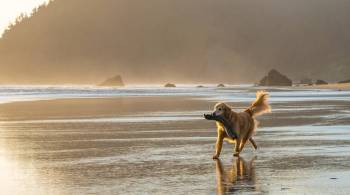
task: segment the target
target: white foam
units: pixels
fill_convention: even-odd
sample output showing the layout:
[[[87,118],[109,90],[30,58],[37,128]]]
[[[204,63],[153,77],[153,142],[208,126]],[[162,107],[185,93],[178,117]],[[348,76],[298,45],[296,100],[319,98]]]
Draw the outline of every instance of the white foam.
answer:
[[[193,85],[179,85],[175,88],[167,88],[157,85],[138,85],[118,88],[106,87],[101,87],[85,85],[73,85],[51,86],[45,85],[33,86],[10,85],[6,86],[0,86],[0,103],[5,103],[19,101],[28,101],[73,98],[93,98],[116,97],[128,97],[132,96],[137,97],[172,96],[189,96],[201,99],[213,101],[240,102],[250,102],[255,99],[255,91],[262,89],[251,85],[229,85],[224,88],[218,88],[213,85],[207,85],[203,88],[198,88]],[[323,101],[334,100],[350,101],[350,91],[340,91],[323,89],[323,90],[316,89],[296,90],[289,88],[276,88],[267,88],[270,93],[270,101],[273,102]]]

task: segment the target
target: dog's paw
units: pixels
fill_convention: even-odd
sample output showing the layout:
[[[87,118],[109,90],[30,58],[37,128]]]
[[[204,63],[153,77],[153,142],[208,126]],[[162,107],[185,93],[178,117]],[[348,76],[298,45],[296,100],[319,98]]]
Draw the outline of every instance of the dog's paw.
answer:
[[[214,159],[218,159],[219,157],[219,155],[216,155],[216,154],[211,157]]]

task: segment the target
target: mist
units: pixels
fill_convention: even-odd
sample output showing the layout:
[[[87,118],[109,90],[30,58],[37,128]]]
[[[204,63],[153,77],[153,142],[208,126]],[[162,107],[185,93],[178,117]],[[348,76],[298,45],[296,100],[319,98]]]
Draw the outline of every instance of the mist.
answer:
[[[127,83],[162,83],[166,82],[185,83],[251,83],[256,82],[273,67],[295,80],[306,77],[336,81],[349,78],[350,72],[350,2],[345,0],[330,1],[326,0],[284,0],[253,0],[249,1],[239,0],[152,0],[145,1],[128,0],[54,0],[46,6],[40,6],[30,17],[22,19],[5,32],[0,41],[0,65],[2,72],[1,83],[59,84],[64,83],[93,84],[119,73]]]

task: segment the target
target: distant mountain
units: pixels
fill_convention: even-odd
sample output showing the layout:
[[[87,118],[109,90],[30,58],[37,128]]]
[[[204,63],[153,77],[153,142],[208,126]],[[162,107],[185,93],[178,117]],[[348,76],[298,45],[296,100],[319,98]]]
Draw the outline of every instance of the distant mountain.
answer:
[[[41,6],[28,18],[23,18],[9,29],[0,40],[0,66],[1,72],[0,83],[96,83],[109,76],[111,72],[119,72],[127,83],[163,83],[170,80],[177,82],[194,82],[203,83],[256,82],[272,68],[276,68],[296,81],[304,77],[315,78],[323,78],[330,81],[346,80],[350,74],[350,1],[342,0],[335,1],[323,0],[248,0],[149,0],[145,1],[121,0],[54,0],[47,6]]]

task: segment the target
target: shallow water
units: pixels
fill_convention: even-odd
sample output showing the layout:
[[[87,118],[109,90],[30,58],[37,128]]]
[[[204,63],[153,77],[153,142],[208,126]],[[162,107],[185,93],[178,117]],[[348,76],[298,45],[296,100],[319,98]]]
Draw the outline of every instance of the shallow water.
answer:
[[[117,88],[108,87],[84,86],[22,86],[11,85],[7,86],[0,86],[0,103],[5,103],[19,101],[25,101],[44,100],[68,98],[94,98],[117,97],[132,97],[181,96],[189,96],[211,101],[242,102],[251,102],[255,97],[255,91],[267,88],[273,98],[271,102],[310,101],[335,100],[349,101],[350,91],[343,91],[324,89],[295,89],[279,87],[270,88],[256,87],[252,85],[229,85],[224,88],[218,88],[213,85],[207,85],[203,88],[198,88],[194,85],[180,85],[175,88],[165,88],[161,86],[132,86]]]
[[[350,94],[334,91],[293,91],[281,89],[274,89],[271,98],[273,113],[260,117],[261,126],[257,131],[255,138],[260,148],[255,152],[248,143],[240,158],[232,157],[232,145],[225,144],[220,161],[214,161],[210,158],[213,153],[216,134],[214,124],[201,118],[203,112],[208,112],[207,108],[214,104],[210,101],[189,111],[164,110],[147,112],[145,111],[105,117],[90,117],[82,118],[66,117],[2,121],[0,125],[0,194],[166,194],[327,194],[348,194],[350,190],[350,115]],[[213,97],[224,101],[234,89],[220,89],[208,95],[192,96],[189,99],[205,99]],[[234,101],[238,96],[252,101],[254,89],[241,87],[247,94],[236,93],[237,97],[230,98],[229,101]],[[230,103],[242,109],[248,104],[242,103]],[[176,109],[186,110],[186,106],[176,105]],[[309,101],[309,96],[315,97],[316,101]],[[292,98],[282,94],[292,94]]]

